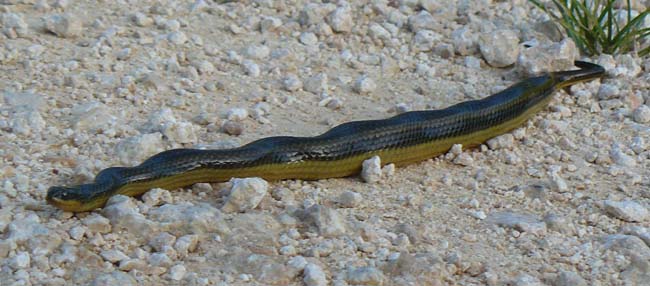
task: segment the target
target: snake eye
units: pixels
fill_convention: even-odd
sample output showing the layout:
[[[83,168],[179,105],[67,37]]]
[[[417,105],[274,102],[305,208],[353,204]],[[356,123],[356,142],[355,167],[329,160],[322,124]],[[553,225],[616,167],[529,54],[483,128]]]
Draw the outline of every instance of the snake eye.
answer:
[[[53,199],[64,200],[68,200],[72,198],[73,193],[70,188],[64,187],[50,187],[47,194],[47,199],[49,200]]]

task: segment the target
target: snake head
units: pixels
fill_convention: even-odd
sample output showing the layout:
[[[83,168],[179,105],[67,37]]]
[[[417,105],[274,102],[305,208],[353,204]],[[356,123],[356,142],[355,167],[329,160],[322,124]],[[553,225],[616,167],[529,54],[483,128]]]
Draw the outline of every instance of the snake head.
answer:
[[[57,207],[65,211],[80,212],[89,211],[98,208],[103,207],[110,196],[113,195],[112,190],[114,190],[116,182],[120,180],[120,171],[126,168],[112,167],[101,171],[96,177],[94,183],[83,184],[69,187],[63,186],[54,186],[49,188],[47,194],[46,199],[48,203]]]
[[[83,207],[84,203],[87,199],[87,194],[83,190],[83,186],[66,187],[60,186],[54,186],[49,188],[47,194],[46,199],[48,203],[57,207],[65,211],[72,211],[74,212],[85,211],[85,208]]]

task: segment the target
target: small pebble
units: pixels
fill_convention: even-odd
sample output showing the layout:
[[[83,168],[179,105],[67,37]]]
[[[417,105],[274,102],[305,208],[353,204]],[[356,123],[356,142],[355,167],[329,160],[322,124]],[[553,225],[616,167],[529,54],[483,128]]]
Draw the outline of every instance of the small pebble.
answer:
[[[29,33],[29,28],[28,24],[24,20],[22,14],[16,13],[2,13],[0,16],[0,23],[2,23],[2,31],[4,35],[11,39],[27,37]]]
[[[326,275],[321,267],[316,264],[312,263],[308,263],[304,268],[303,281],[307,286],[326,286],[328,283],[326,277]]]
[[[363,199],[362,195],[356,192],[349,191],[345,191],[336,199],[337,203],[342,207],[348,208],[352,208],[356,207],[361,203]]]
[[[330,109],[332,110],[336,110],[342,108],[343,106],[343,102],[340,100],[336,98],[331,98],[331,100],[329,100],[325,106]]]
[[[460,155],[462,152],[462,144],[455,144],[450,148],[449,153],[450,153],[456,156]]]
[[[379,156],[374,156],[369,159],[365,160],[362,164],[361,178],[368,183],[373,183],[378,182],[381,178],[382,174],[381,167],[381,160]]]
[[[203,75],[208,75],[213,74],[216,69],[212,63],[204,60],[205,61],[200,61],[195,64],[195,66],[198,72]]]
[[[505,163],[511,165],[516,165],[520,163],[521,163],[521,161],[520,157],[516,154],[511,152],[507,152],[505,155]]]
[[[504,227],[511,228],[519,232],[527,232],[532,234],[541,235],[546,234],[546,227],[545,223],[539,220],[535,217],[531,215],[508,212],[496,212],[490,214],[486,220],[486,222],[498,225]]]
[[[408,23],[410,30],[417,33],[422,30],[435,30],[437,25],[435,20],[433,16],[428,12],[423,10],[415,15],[408,17]]]
[[[469,214],[473,217],[480,220],[483,220],[487,218],[487,215],[482,211],[469,211]]]
[[[142,196],[142,200],[143,200],[145,204],[151,207],[154,206],[158,206],[164,203],[168,203],[172,202],[172,197],[171,193],[167,190],[159,188],[154,188],[147,192]]]
[[[386,177],[391,177],[394,175],[395,171],[395,166],[392,162],[391,164],[388,164],[382,167],[381,172],[382,170],[382,175],[384,175]]]
[[[169,31],[177,31],[180,29],[180,25],[181,26],[179,21],[174,19],[164,21],[161,25],[158,25],[163,29]]]
[[[633,78],[639,75],[642,70],[640,66],[636,61],[635,58],[630,55],[626,54],[618,55],[616,59],[617,63],[616,68],[611,72],[615,75],[619,76],[621,75],[629,78]]]
[[[420,63],[419,62],[416,66],[416,73],[424,77],[430,77],[434,75],[435,75],[435,68],[433,68],[428,65]]]
[[[131,16],[131,20],[138,26],[141,27],[145,27],[149,26],[153,24],[153,19],[144,14],[140,12],[136,12]]]
[[[488,34],[480,34],[478,43],[481,53],[489,65],[496,67],[505,67],[514,64],[519,54],[519,39],[516,33],[510,30],[497,30]]]
[[[466,153],[462,153],[457,156],[456,157],[453,161],[454,164],[465,166],[469,166],[473,165],[474,161],[474,160],[470,154]]]
[[[316,94],[320,94],[328,89],[328,79],[327,74],[323,73],[320,73],[310,77],[303,83],[304,85],[304,89],[309,92]]]
[[[192,143],[197,141],[196,126],[190,122],[173,122],[165,125],[162,132],[165,137],[169,140],[173,142],[182,143]]]
[[[636,159],[633,157],[624,153],[619,147],[613,147],[610,152],[610,156],[613,162],[614,162],[619,165],[628,167],[632,167],[636,166]]]
[[[115,195],[110,197],[106,205],[102,210],[102,214],[106,216],[110,220],[113,230],[124,228],[138,235],[144,235],[144,233],[148,233],[150,229],[149,221],[140,213],[132,198],[122,195]]]
[[[541,286],[546,285],[543,283],[537,278],[528,274],[521,274],[513,281],[512,285],[515,286]]]
[[[353,285],[382,285],[384,281],[384,276],[381,271],[374,267],[356,267],[351,269],[347,272],[347,276],[346,278],[347,282]]]
[[[546,226],[549,230],[556,231],[560,233],[566,234],[570,234],[574,232],[573,223],[565,217],[553,214],[548,214],[543,219]]]
[[[551,185],[552,187],[555,191],[563,193],[568,191],[570,189],[569,188],[566,182],[562,177],[557,174],[552,174],[551,177]]]
[[[478,51],[478,38],[477,33],[473,33],[468,27],[463,27],[453,31],[451,35],[452,41],[455,48],[455,52],[463,56],[468,56],[473,54]],[[480,68],[480,63],[476,57],[470,56],[470,58],[476,59]],[[466,66],[468,66],[468,61],[466,57]]]
[[[190,12],[202,12],[207,11],[208,5],[204,0],[197,0],[192,3],[190,7],[190,9],[189,7]]]
[[[74,107],[72,111],[73,119],[73,129],[81,131],[89,131],[96,134],[110,129],[118,123],[118,119],[109,109],[105,104],[94,101],[81,104]]]
[[[647,150],[648,146],[647,146],[645,141],[643,137],[637,136],[635,137],[634,137],[631,145],[630,146],[631,149],[637,154],[639,154]]]
[[[226,200],[222,210],[226,212],[244,212],[256,208],[267,193],[268,183],[264,180],[260,178],[247,178],[241,179],[235,178],[230,181],[232,186],[230,193]]]
[[[226,61],[233,64],[241,64],[243,60],[243,57],[236,52],[231,50],[226,53],[227,55]]]
[[[244,130],[244,126],[241,122],[228,120],[222,124],[222,128],[225,133],[234,136],[238,136],[242,134]]]
[[[333,11],[327,18],[328,22],[334,32],[345,33],[352,31],[353,22],[350,9],[349,7],[339,7]]]
[[[429,30],[420,30],[415,34],[412,44],[412,50],[415,52],[426,52],[432,50],[435,43],[441,39],[441,36],[433,31]]]
[[[182,264],[178,264],[176,265],[175,265],[169,269],[169,277],[171,280],[178,281],[182,280],[183,278],[186,274],[186,268]]]
[[[448,59],[454,56],[455,53],[452,45],[444,43],[440,43],[435,46],[433,50],[434,50],[434,53],[444,59]]]
[[[181,31],[176,31],[169,33],[167,36],[167,40],[171,43],[176,45],[180,45],[185,44],[188,40],[186,34]]]
[[[346,227],[342,217],[339,212],[334,209],[320,205],[315,204],[305,210],[308,217],[318,229],[319,235],[326,237],[334,237],[342,235],[346,232]]]
[[[650,211],[639,203],[632,201],[624,201],[616,202],[618,201],[605,200],[604,205],[605,211],[609,214],[615,217],[628,222],[642,222],[650,219]]]
[[[68,231],[68,232],[71,238],[78,241],[82,239],[85,233],[85,228],[81,226],[76,226],[72,228]]]
[[[481,63],[480,59],[472,56],[466,56],[464,60],[464,63],[466,67],[473,69],[481,69]]]
[[[357,93],[362,94],[368,94],[373,92],[376,88],[377,87],[374,81],[369,77],[364,75],[356,79],[353,88]]]
[[[404,103],[399,103],[395,105],[394,109],[397,114],[399,114],[411,111],[411,107],[408,104]]]
[[[235,121],[242,121],[248,117],[249,115],[248,110],[244,108],[231,108],[227,113],[226,117],[228,120]]]
[[[191,204],[187,202],[181,202],[177,204],[166,204],[156,208],[152,208],[146,216],[152,221],[163,224],[175,231],[180,231],[188,233],[196,234],[215,233],[213,232],[222,233],[228,231],[228,227],[225,223],[222,213],[217,209],[206,203],[200,203]],[[151,234],[146,235],[150,236]]]
[[[173,247],[176,251],[180,257],[182,257],[186,256],[191,252],[193,252],[196,248],[199,241],[199,236],[195,234],[191,234],[187,235],[184,235],[175,240]]]
[[[613,56],[609,54],[601,54],[596,61],[597,64],[602,66],[606,71],[607,75],[614,75],[614,71],[616,67],[616,62]]]
[[[634,110],[633,115],[633,119],[638,123],[646,123],[650,122],[650,107],[646,105],[642,105],[640,106]]]
[[[82,220],[82,224],[86,226],[88,230],[92,233],[107,233],[111,231],[111,226],[110,221],[106,218],[100,215],[96,214],[87,217]]]
[[[263,45],[251,45],[250,47],[249,45],[245,51],[245,55],[249,58],[253,59],[260,60],[267,58],[270,54],[270,50],[267,46]]]
[[[612,235],[607,235],[602,239],[603,243],[603,247],[606,249],[610,249],[617,252],[622,255],[629,257],[650,257],[650,249],[642,239],[638,237],[633,235],[615,234],[610,234]]]
[[[91,285],[135,285],[137,284],[134,278],[130,275],[121,271],[114,271],[109,273],[99,274],[93,279]]]
[[[604,100],[620,97],[620,92],[619,88],[615,85],[605,83],[600,85],[597,95],[599,99]]]
[[[148,259],[149,264],[153,266],[163,267],[166,268],[172,265],[173,261],[171,260],[167,254],[158,252],[150,255]]]
[[[486,142],[489,148],[493,150],[504,149],[511,149],[514,144],[514,137],[511,133],[508,133],[501,135],[494,138],[490,139]]]
[[[291,92],[296,91],[302,88],[303,87],[303,83],[302,82],[296,75],[292,74],[288,74],[283,80],[283,85],[284,89]]]
[[[560,138],[560,139],[558,142],[559,146],[563,148],[565,150],[577,150],[578,148],[578,147],[572,140],[567,137],[564,136]]]
[[[127,60],[131,55],[132,50],[129,48],[125,48],[120,50],[115,53],[115,56],[117,60]]]
[[[260,22],[260,31],[263,33],[274,31],[281,26],[282,26],[282,20],[278,18],[270,16],[265,16]]]
[[[323,11],[322,6],[315,3],[309,3],[303,6],[300,12],[299,18],[300,24],[308,26],[319,23],[323,20]]]
[[[81,21],[81,17],[68,14],[61,15],[53,15],[46,19],[46,29],[60,37],[65,38],[72,38],[77,37],[81,35],[83,31],[83,24]]]
[[[554,285],[557,286],[587,286],[588,284],[581,276],[574,272],[565,271],[561,271],[556,280]]]
[[[517,68],[522,75],[530,76],[534,76],[540,73],[555,70],[565,70],[572,69],[574,64],[574,60],[578,54],[578,50],[574,42],[570,39],[566,39],[556,43],[541,44],[531,47],[522,49],[517,60]],[[551,57],[548,55],[554,55]]]
[[[304,32],[300,34],[300,36],[299,41],[303,44],[307,46],[314,46],[318,44],[318,38],[314,33],[308,32]]]
[[[149,240],[148,245],[152,247],[155,251],[162,252],[168,247],[172,246],[176,240],[176,237],[167,232],[161,232],[154,236]]]
[[[15,270],[27,268],[30,266],[31,257],[30,257],[29,253],[22,251],[21,251],[17,253],[8,261],[9,263],[8,264],[11,268]]]
[[[279,251],[281,255],[290,256],[295,256],[297,253],[296,249],[294,246],[290,245],[287,245],[280,248]]]
[[[256,77],[260,76],[261,72],[261,70],[258,64],[250,60],[242,60],[242,65],[246,74],[252,77]]]
[[[302,256],[295,256],[291,258],[290,258],[287,263],[290,267],[295,269],[301,271],[305,268],[308,263],[306,259]]]
[[[107,261],[112,263],[116,263],[120,261],[129,258],[124,253],[118,250],[112,249],[110,250],[105,250],[100,253],[101,256]]]
[[[382,40],[385,43],[391,39],[391,35],[389,31],[385,29],[382,25],[375,23],[371,23],[368,28],[368,32],[369,36],[378,39]]]

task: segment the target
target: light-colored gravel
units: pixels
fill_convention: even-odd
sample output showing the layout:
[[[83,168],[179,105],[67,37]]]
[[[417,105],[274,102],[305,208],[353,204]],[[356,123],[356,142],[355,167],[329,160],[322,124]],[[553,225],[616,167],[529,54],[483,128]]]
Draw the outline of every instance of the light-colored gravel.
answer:
[[[628,55],[581,57],[574,42],[563,37],[529,1],[444,1],[440,0],[354,1],[206,1],[0,1],[0,285],[611,285],[642,285],[648,281],[650,246],[650,60]],[[550,106],[517,129],[469,150],[458,144],[443,156],[404,167],[383,164],[380,157],[369,160],[362,176],[314,181],[291,180],[266,182],[256,178],[213,184],[204,183],[177,190],[154,189],[138,198],[114,196],[103,209],[80,214],[65,213],[44,202],[48,186],[89,182],[104,167],[136,165],[155,153],[174,148],[229,148],[274,135],[313,136],[346,121],[384,118],[411,110],[436,109],[495,93],[530,74],[569,68],[575,58],[597,62],[607,69],[608,78],[579,84],[557,92]],[[644,1],[632,1],[640,12]]]

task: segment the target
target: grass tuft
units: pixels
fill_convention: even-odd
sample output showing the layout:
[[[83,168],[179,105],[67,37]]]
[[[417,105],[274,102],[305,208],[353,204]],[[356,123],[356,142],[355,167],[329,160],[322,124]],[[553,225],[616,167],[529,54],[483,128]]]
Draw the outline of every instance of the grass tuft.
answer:
[[[627,0],[627,8],[619,10],[613,8],[615,0],[552,0],[552,5],[546,5],[539,0],[528,0],[542,10],[563,27],[567,35],[572,38],[581,51],[589,55],[597,55],[602,53],[613,54],[618,54],[635,51],[642,57],[650,54],[650,46],[640,48],[642,41],[650,35],[650,27],[643,27],[644,19],[650,12],[649,8],[632,18],[631,1]],[[624,13],[626,21],[619,21],[617,13]]]

